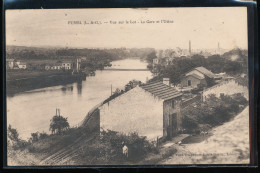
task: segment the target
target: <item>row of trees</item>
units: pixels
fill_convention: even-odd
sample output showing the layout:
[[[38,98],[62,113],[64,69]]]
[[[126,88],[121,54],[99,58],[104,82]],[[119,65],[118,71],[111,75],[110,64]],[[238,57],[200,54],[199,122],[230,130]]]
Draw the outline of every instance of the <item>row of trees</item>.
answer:
[[[202,66],[210,70],[214,73],[218,73],[225,72],[230,75],[235,76],[239,75],[239,74],[243,73],[247,74],[247,64],[248,62],[247,57],[244,52],[240,51],[242,50],[236,50],[235,55],[239,57],[236,61],[234,60],[229,59],[231,53],[227,53],[222,55],[213,55],[206,58],[202,55],[193,55],[193,56],[189,58],[184,56],[180,57],[176,57],[171,63],[170,65],[165,66],[161,64],[160,64],[153,66],[152,63],[153,59],[157,57],[156,56],[155,52],[150,53],[147,57],[147,62],[149,63],[148,67],[151,71],[155,71],[159,74],[158,75],[154,80],[156,80],[165,77],[169,77],[172,83],[177,84],[180,82],[181,76],[182,75],[196,67]],[[234,51],[231,52],[234,53]]]
[[[90,49],[86,48],[80,49],[58,48],[43,48],[29,47],[9,46],[6,53],[8,59],[9,58],[17,58],[26,60],[33,59],[59,59],[60,57],[69,56],[73,57],[78,56],[84,56],[88,58],[90,57],[91,58],[96,57],[104,59],[110,59],[114,60],[127,57],[137,57],[144,58],[150,53],[154,51],[154,49],[152,48],[134,48],[128,49],[124,48],[102,49]]]

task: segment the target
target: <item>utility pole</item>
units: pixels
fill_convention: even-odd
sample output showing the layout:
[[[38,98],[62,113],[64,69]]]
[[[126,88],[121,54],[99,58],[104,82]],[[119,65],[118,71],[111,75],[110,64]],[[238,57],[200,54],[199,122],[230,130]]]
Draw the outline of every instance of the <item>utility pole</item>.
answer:
[[[111,85],[111,97],[112,95],[112,83]]]

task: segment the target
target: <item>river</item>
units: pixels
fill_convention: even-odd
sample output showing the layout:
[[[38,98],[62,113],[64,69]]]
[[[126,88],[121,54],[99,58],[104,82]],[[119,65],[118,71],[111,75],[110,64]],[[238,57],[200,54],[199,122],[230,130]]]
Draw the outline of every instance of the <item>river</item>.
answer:
[[[12,127],[17,129],[19,133],[19,137],[23,139],[28,139],[34,131],[50,133],[49,130],[50,121],[56,112],[56,108],[59,108],[62,116],[68,117],[69,126],[74,126],[81,122],[89,110],[109,97],[111,93],[111,85],[114,92],[116,88],[124,89],[125,84],[134,79],[144,82],[152,77],[151,71],[103,71],[97,70],[95,76],[88,76],[85,81],[72,83],[72,84],[49,87],[20,93],[12,97],[7,97],[7,125],[12,125]],[[113,61],[111,68],[124,69],[146,69],[148,64],[137,59],[126,59],[124,60]]]

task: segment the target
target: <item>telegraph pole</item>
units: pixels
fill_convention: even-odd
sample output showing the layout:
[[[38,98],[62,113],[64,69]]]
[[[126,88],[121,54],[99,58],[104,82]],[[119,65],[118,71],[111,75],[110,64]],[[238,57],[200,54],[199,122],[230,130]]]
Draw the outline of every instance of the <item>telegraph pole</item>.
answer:
[[[111,85],[111,97],[112,95],[112,83]]]

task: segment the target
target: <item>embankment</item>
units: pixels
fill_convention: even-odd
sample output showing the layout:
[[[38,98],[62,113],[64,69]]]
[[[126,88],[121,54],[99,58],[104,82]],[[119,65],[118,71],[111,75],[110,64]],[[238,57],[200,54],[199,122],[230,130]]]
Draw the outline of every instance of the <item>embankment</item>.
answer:
[[[25,78],[9,80],[6,81],[6,94],[11,96],[17,93],[31,90],[36,89],[53,86],[62,85],[63,85],[79,81],[84,80],[86,77],[86,75],[82,74],[69,74],[65,73],[67,74],[61,74],[46,76],[41,76]]]

